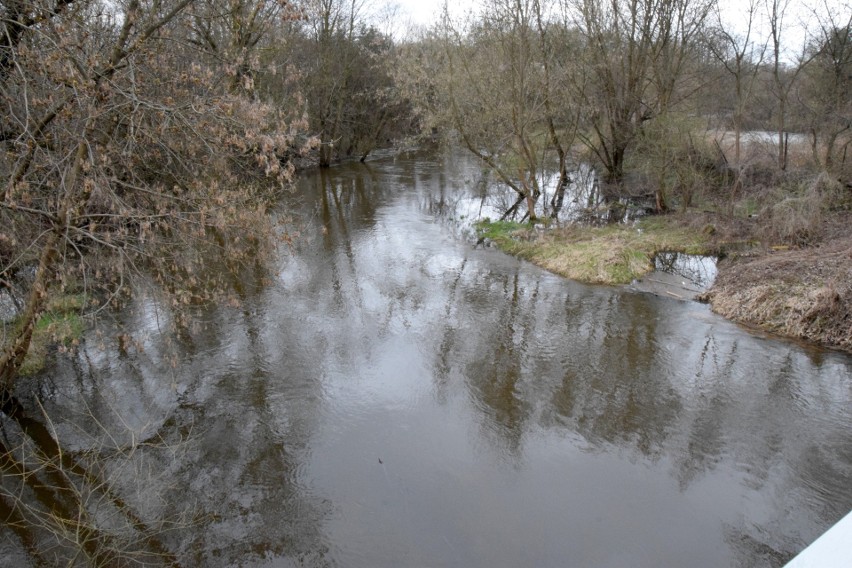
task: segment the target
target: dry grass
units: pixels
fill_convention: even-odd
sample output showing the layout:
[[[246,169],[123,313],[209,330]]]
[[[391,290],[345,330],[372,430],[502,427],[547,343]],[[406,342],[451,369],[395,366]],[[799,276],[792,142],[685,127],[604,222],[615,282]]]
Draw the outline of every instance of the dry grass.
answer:
[[[760,215],[764,238],[780,243],[798,246],[804,246],[825,240],[826,230],[830,228],[828,221],[833,211],[843,209],[848,198],[841,184],[824,173],[810,180],[802,182],[791,188],[776,188],[768,198],[769,203],[763,207]]]
[[[575,280],[591,283],[608,285],[628,283],[653,269],[653,265],[647,253],[635,248],[635,243],[620,235],[607,235],[568,244],[550,239],[546,242],[540,243],[523,256],[534,263],[548,270]]]
[[[775,333],[852,352],[852,203],[852,191],[836,178],[814,169],[814,155],[806,139],[790,140],[787,171],[780,171],[777,166],[777,145],[771,140],[756,138],[743,142],[740,167],[719,170],[728,176],[729,187],[704,188],[701,205],[672,215],[647,219],[639,227],[573,227],[539,233],[519,228],[493,239],[501,248],[558,274],[587,283],[625,284],[653,269],[650,262],[656,252],[669,250],[698,254],[718,254],[728,257],[720,263],[716,284],[704,298],[712,303],[713,310],[730,319]],[[711,133],[719,143],[719,150],[732,162],[732,134],[719,139],[719,133]]]
[[[729,257],[720,263],[716,284],[703,297],[711,303],[714,311],[730,319],[774,333],[852,352],[852,232],[852,212],[850,192],[831,178],[822,175],[780,187],[770,188],[758,196],[763,205],[754,217],[746,218],[713,213],[694,214],[682,217],[682,222],[696,230],[709,228],[718,249],[729,251]],[[738,241],[743,247],[734,246]]]
[[[659,251],[676,251],[697,254],[702,254],[714,252],[707,239],[707,235],[678,222],[677,216],[662,218],[649,218],[635,226],[613,225],[602,227],[583,227],[571,226],[539,233],[533,230],[506,225],[507,230],[501,231],[499,224],[482,225],[479,230],[505,252],[518,256],[555,273],[584,283],[614,285],[627,284],[653,270],[653,257]]]
[[[852,352],[852,236],[816,248],[783,251],[756,258],[736,260],[721,266],[717,282],[705,298],[711,302],[714,311],[732,320],[760,327],[774,333],[797,338]]]

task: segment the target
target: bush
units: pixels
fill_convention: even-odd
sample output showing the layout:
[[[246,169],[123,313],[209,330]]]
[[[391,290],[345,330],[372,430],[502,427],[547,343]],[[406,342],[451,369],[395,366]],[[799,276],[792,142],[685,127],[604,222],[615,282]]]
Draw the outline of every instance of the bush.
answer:
[[[823,238],[824,222],[826,214],[833,210],[846,206],[847,197],[842,186],[838,181],[831,178],[824,172],[807,181],[801,182],[792,191],[782,188],[775,190],[775,198],[760,211],[767,236],[777,243],[799,246],[811,245]]]
[[[723,178],[720,174],[717,162],[717,153],[712,143],[701,132],[699,123],[691,116],[669,116],[664,119],[660,118],[647,126],[637,143],[636,150],[633,154],[631,165],[638,170],[654,189],[652,190],[664,201],[673,201],[668,206],[676,204],[685,209],[690,207],[709,190],[720,185]]]

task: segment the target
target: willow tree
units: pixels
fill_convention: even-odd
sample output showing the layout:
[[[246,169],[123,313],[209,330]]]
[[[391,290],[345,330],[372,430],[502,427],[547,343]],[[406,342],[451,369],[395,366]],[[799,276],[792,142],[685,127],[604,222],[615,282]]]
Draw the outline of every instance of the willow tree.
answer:
[[[806,80],[801,90],[801,99],[804,103],[814,159],[820,166],[832,172],[839,173],[848,179],[852,170],[852,159],[849,155],[849,149],[852,144],[852,11],[839,12],[826,11],[822,17],[810,47],[811,58],[804,71]]]
[[[581,138],[598,160],[605,172],[605,179],[610,184],[620,184],[625,177],[625,165],[629,150],[647,122],[670,111],[679,100],[680,81],[689,64],[688,55],[697,41],[709,9],[709,3],[703,0],[567,0],[568,7],[574,14],[576,25],[584,40],[583,80],[577,94],[583,105]]]
[[[461,27],[445,15],[443,26],[445,69],[435,83],[444,106],[438,109],[444,124],[457,132],[466,148],[486,164],[503,182],[514,190],[526,206],[531,220],[536,218],[536,203],[542,192],[540,177],[549,150],[554,149],[558,154],[560,175],[556,192],[562,191],[567,180],[567,152],[574,131],[570,124],[571,106],[561,95],[563,91],[555,83],[559,74],[553,58],[553,43],[547,35],[552,24],[540,0],[493,0],[482,5],[481,13]]]

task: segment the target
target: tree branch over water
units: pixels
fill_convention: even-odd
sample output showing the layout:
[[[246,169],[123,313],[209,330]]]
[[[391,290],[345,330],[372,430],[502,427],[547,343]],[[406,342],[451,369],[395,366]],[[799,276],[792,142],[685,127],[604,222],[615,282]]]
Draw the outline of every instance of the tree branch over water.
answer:
[[[41,443],[43,456],[57,477],[54,486],[68,488],[50,504],[42,504],[60,522],[51,529],[73,548],[76,537],[82,553],[96,564],[110,563],[122,546],[112,543],[96,515],[82,520],[86,535],[70,529],[70,520],[83,514],[90,505],[72,496],[98,490],[131,524],[143,522],[103,484],[71,459],[51,433],[37,430],[39,426],[12,400],[36,332],[55,302],[69,295],[79,299],[78,318],[116,305],[146,277],[161,284],[179,310],[189,298],[212,299],[228,293],[227,278],[198,285],[196,274],[213,248],[236,271],[242,262],[271,249],[273,233],[268,209],[289,185],[294,166],[282,157],[300,152],[307,137],[298,125],[303,108],[273,107],[222,80],[230,72],[190,41],[198,14],[189,12],[196,0],[131,1],[122,5],[92,0],[6,3],[0,30],[0,130],[5,148],[0,167],[6,179],[0,205],[0,282],[18,307],[14,319],[3,324],[0,345],[0,392],[4,405],[2,417],[4,428],[16,424],[22,444]],[[24,485],[40,476],[16,448],[3,448],[4,469]],[[7,492],[3,504],[40,535],[43,513],[9,501]],[[152,555],[169,560],[164,548],[151,541],[146,546]],[[240,73],[250,73],[254,63],[248,60]],[[264,2],[256,2],[254,16]]]

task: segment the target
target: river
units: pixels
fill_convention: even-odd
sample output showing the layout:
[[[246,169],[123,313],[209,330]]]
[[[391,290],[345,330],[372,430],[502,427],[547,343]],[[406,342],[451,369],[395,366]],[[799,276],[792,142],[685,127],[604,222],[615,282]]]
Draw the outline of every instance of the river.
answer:
[[[296,192],[281,204],[282,228],[294,234],[293,245],[282,247],[272,282],[248,270],[240,302],[199,311],[193,331],[176,340],[166,331],[171,314],[153,295],[140,296],[121,322],[140,339],[139,349],[119,350],[108,329],[90,333],[76,358],[65,358],[33,388],[54,420],[53,427],[68,451],[100,450],[114,485],[146,520],[163,519],[161,540],[185,566],[485,567],[663,567],[780,566],[852,508],[852,358],[751,332],[713,315],[705,305],[568,281],[489,248],[475,247],[464,231],[482,187],[478,163],[449,153],[443,159],[420,156],[389,158],[301,174]],[[11,536],[4,533],[1,551],[14,548]]]

